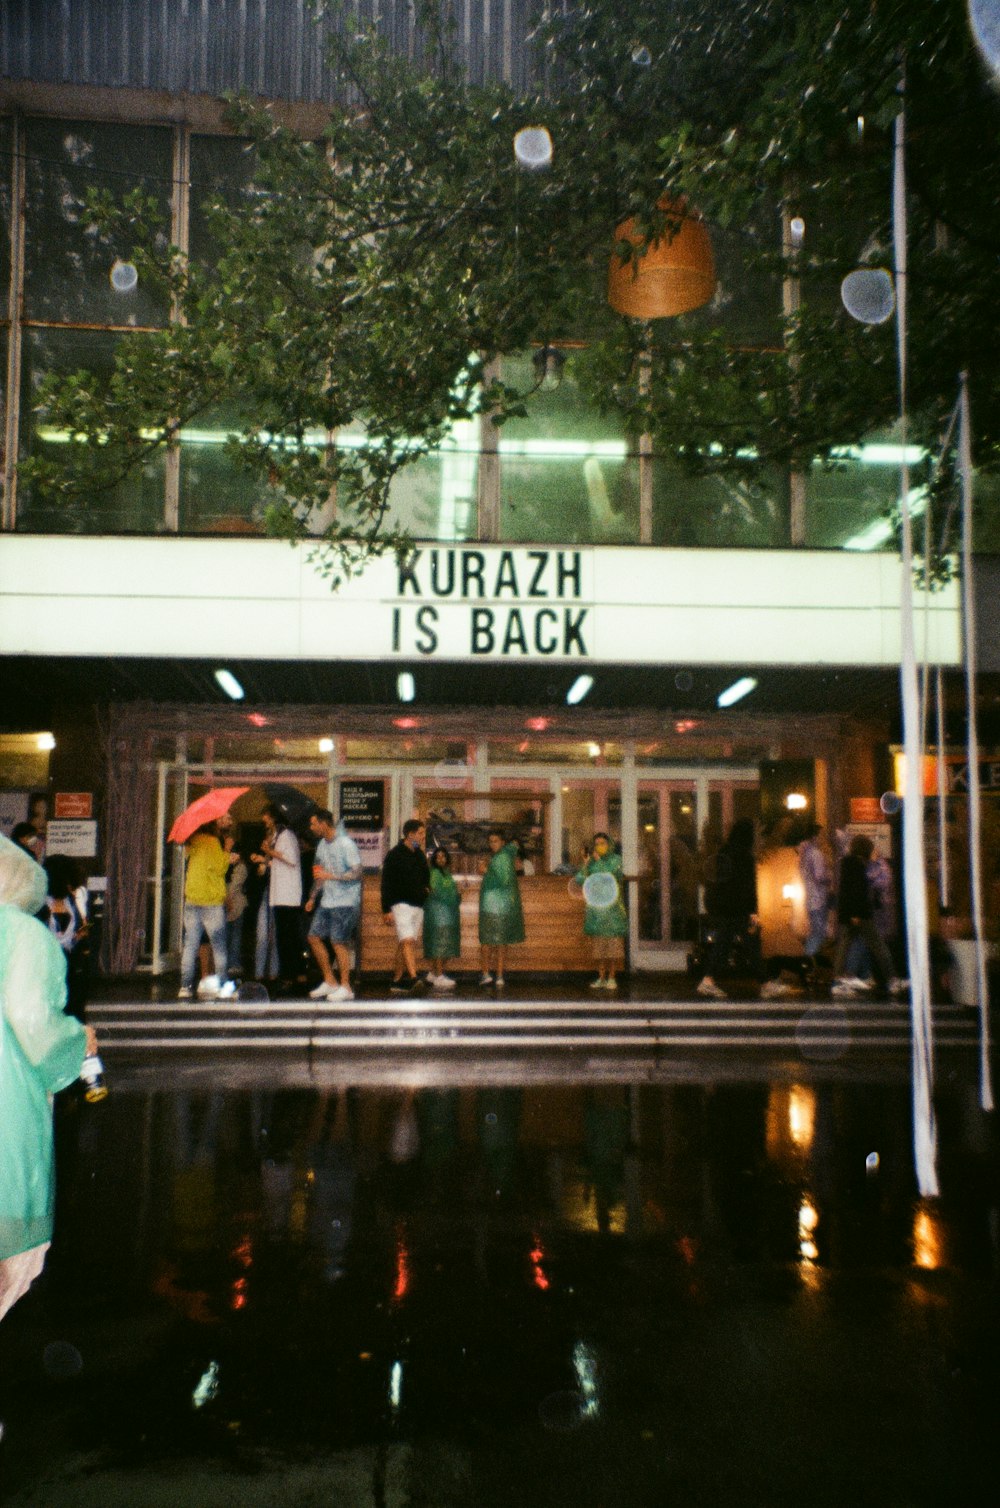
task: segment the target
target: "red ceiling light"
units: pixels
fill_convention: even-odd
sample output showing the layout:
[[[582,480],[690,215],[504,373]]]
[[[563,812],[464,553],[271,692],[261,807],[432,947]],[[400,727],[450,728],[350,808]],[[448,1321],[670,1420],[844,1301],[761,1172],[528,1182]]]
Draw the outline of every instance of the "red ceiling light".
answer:
[[[547,730],[551,723],[551,719],[542,716],[526,719],[525,727],[534,732],[542,732]]]
[[[675,722],[675,732],[679,734],[685,734],[697,728],[699,724],[697,720],[691,719],[682,719]]]
[[[252,712],[247,714],[247,721],[253,726],[259,729],[268,726],[270,721],[266,716],[258,712]]]
[[[416,729],[420,727],[420,720],[413,717],[397,717],[392,719],[393,726],[405,730]]]

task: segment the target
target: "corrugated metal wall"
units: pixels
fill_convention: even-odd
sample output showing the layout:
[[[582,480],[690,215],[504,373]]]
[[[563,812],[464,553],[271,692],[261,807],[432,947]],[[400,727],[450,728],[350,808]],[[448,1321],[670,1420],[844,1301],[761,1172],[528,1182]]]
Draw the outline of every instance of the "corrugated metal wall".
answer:
[[[14,80],[159,90],[216,96],[227,90],[244,88],[256,95],[294,101],[336,101],[339,90],[326,62],[327,20],[317,24],[309,0],[0,0],[0,76]],[[453,0],[458,35],[472,80],[506,80],[522,88],[531,74],[531,51],[525,40],[542,0]],[[359,28],[375,21],[395,51],[419,59],[422,49],[413,0],[355,0],[351,8]]]

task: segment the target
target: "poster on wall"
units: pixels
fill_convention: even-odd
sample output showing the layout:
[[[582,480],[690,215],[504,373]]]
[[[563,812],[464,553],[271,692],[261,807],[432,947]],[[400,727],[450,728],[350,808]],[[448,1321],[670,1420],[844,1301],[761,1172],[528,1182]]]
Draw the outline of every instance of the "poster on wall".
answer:
[[[9,838],[14,827],[27,820],[28,816],[30,792],[21,790],[0,791],[0,833]]]
[[[47,828],[47,853],[80,858],[89,858],[97,855],[97,820],[75,819],[50,819]]]
[[[378,870],[384,861],[387,845],[385,829],[385,781],[377,779],[345,779],[340,782],[340,816],[361,853],[363,867],[367,870]]]

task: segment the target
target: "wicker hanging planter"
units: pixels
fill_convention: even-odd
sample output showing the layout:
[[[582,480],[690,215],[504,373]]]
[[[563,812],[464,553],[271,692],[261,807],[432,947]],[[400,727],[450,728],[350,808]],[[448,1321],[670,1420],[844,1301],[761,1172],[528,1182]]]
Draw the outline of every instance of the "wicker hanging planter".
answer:
[[[714,261],[709,235],[701,216],[681,199],[673,201],[662,199],[656,207],[681,222],[673,235],[668,227],[662,237],[650,243],[647,249],[637,257],[623,262],[616,251],[611,257],[608,281],[608,302],[617,312],[634,318],[646,320],[675,316],[702,306],[712,298],[716,283]],[[641,245],[643,238],[634,217],[620,223],[615,232],[615,239]]]

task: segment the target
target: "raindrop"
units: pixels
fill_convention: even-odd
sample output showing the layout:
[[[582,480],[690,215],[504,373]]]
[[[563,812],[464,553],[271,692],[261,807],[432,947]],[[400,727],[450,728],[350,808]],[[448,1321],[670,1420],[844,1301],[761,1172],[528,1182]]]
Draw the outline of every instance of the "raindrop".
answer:
[[[969,18],[975,40],[987,62],[994,72],[1000,75],[1000,0],[969,0]]]
[[[47,1376],[55,1380],[66,1380],[79,1376],[83,1368],[83,1360],[80,1352],[72,1344],[62,1341],[50,1342],[43,1350],[43,1367]]]
[[[880,1164],[879,1154],[876,1152],[871,1152],[866,1159],[866,1171],[869,1173],[874,1173],[878,1171]]]
[[[902,799],[895,791],[886,791],[881,796],[879,802],[880,809],[885,815],[889,816],[897,814],[901,809],[903,804]]]
[[[531,172],[551,166],[553,152],[552,139],[546,127],[524,127],[514,135],[514,153],[519,166]]]
[[[862,324],[875,325],[884,323],[891,318],[895,308],[895,296],[892,278],[889,272],[882,268],[862,268],[849,273],[841,282],[841,299],[848,313]]]
[[[497,1115],[493,1112],[486,1113],[485,1120],[486,1124],[493,1125],[497,1123]]]
[[[687,692],[691,690],[693,686],[693,675],[687,671],[681,671],[675,675],[675,686],[678,691]]]
[[[110,282],[115,291],[121,293],[128,293],[136,288],[138,281],[138,273],[135,265],[130,262],[116,260],[112,265],[110,272]]]
[[[793,216],[789,222],[789,234],[791,243],[793,247],[798,247],[802,245],[805,233],[805,224],[804,219],[800,216]]]
[[[633,64],[640,67],[649,67],[652,62],[652,56],[648,47],[643,45],[635,48],[632,53],[631,58]]]

